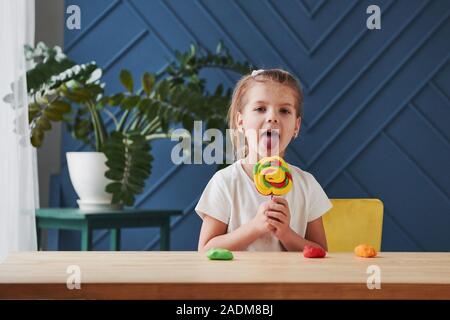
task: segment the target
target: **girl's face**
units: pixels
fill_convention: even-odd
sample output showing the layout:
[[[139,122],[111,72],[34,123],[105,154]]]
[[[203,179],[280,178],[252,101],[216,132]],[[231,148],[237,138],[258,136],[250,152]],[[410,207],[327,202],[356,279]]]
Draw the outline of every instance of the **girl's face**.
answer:
[[[299,132],[301,123],[301,118],[297,116],[295,103],[296,101],[293,90],[286,86],[270,81],[265,82],[257,82],[250,87],[245,94],[242,112],[238,112],[238,128],[243,129],[249,146],[249,158],[255,161],[262,157],[278,155],[283,157],[285,150],[292,139]]]

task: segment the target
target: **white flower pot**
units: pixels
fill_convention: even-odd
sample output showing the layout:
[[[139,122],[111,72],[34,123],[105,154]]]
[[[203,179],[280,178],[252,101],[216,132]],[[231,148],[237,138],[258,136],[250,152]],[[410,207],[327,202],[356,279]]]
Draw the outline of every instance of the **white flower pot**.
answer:
[[[111,206],[112,195],[106,192],[104,187],[112,181],[105,177],[105,173],[107,170],[105,153],[97,152],[67,152],[66,154],[70,178],[73,186],[79,198],[77,201],[80,209],[89,210],[118,209],[118,206]]]

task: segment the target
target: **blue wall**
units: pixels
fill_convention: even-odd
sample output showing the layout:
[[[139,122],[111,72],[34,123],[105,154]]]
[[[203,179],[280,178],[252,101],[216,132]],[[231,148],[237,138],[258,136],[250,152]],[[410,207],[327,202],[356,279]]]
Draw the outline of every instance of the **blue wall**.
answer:
[[[387,251],[450,251],[450,125],[450,67],[448,63],[450,48],[450,1],[330,1],[296,0],[196,1],[128,0],[106,1],[70,0],[65,5],[76,4],[81,7],[82,21],[81,30],[65,30],[65,52],[79,63],[94,60],[106,70],[105,79],[110,92],[119,91],[118,73],[123,68],[131,69],[136,76],[146,71],[156,71],[163,67],[167,57],[172,57],[174,49],[185,50],[192,41],[212,49],[221,38],[237,59],[247,59],[259,67],[282,67],[296,74],[301,80],[305,94],[305,117],[300,137],[289,149],[288,161],[314,174],[331,198],[373,197],[383,199],[385,210],[382,250]],[[196,250],[200,220],[193,211],[196,201],[216,168],[205,165],[174,166],[170,160],[171,141],[154,142],[155,160],[153,173],[148,182],[146,192],[138,198],[137,206],[155,208],[179,208],[185,211],[184,216],[173,220],[173,250]],[[125,230],[123,237],[123,250],[153,250],[158,248],[158,232],[154,229]],[[64,159],[62,174],[54,179],[53,205],[76,206],[76,196],[71,186]],[[382,12],[382,30],[369,31],[366,27],[366,8],[372,4],[380,5]],[[64,231],[60,236],[60,249],[78,249],[78,234]],[[232,87],[236,79],[234,75],[218,71],[207,74],[213,82]],[[107,231],[98,231],[95,236],[95,250],[107,249]],[[65,134],[63,138],[63,152],[85,148]]]

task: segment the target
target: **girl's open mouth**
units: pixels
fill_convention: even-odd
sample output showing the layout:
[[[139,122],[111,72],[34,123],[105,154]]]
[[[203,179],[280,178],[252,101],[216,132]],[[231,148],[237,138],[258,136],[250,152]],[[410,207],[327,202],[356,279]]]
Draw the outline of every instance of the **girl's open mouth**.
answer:
[[[267,130],[261,134],[261,142],[264,147],[268,150],[273,149],[278,146],[279,140],[279,130],[277,129],[270,129],[268,130]]]

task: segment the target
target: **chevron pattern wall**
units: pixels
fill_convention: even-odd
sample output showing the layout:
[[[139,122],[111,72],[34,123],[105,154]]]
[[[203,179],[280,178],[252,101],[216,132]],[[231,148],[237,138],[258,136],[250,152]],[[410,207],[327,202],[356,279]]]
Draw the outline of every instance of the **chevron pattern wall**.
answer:
[[[303,85],[305,96],[305,117],[299,139],[289,148],[288,161],[312,173],[332,198],[376,197],[386,204],[382,247],[383,251],[450,251],[450,68],[449,63],[450,41],[450,1],[442,0],[327,1],[321,0],[111,0],[66,0],[66,5],[75,4],[81,8],[81,30],[65,30],[65,52],[79,63],[94,60],[106,70],[105,78],[111,93],[119,89],[118,74],[122,68],[130,69],[136,77],[146,71],[156,71],[162,68],[176,49],[185,50],[192,41],[212,49],[221,38],[236,58],[248,60],[259,67],[282,67],[296,74]],[[206,165],[173,165],[170,160],[171,141],[154,142],[155,157],[154,170],[144,193],[138,198],[137,207],[166,208],[182,208],[185,215],[172,221],[172,246],[174,250],[196,250],[200,223],[193,209],[202,190],[216,169]],[[157,229],[134,229],[123,232],[123,250],[157,250],[159,241]],[[64,163],[61,175],[55,179],[52,203],[56,205],[75,206],[75,196]],[[367,30],[366,25],[366,7],[376,3],[382,10],[382,30]],[[211,81],[233,87],[237,78],[231,73],[214,71],[207,74]],[[60,249],[78,249],[78,234],[66,232],[60,235]],[[86,148],[64,134],[62,152]],[[97,250],[107,249],[108,231],[99,231],[95,238]]]

